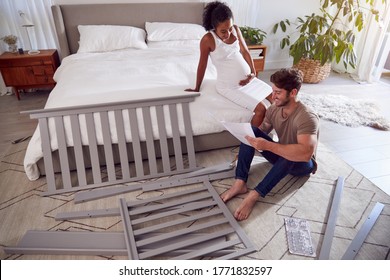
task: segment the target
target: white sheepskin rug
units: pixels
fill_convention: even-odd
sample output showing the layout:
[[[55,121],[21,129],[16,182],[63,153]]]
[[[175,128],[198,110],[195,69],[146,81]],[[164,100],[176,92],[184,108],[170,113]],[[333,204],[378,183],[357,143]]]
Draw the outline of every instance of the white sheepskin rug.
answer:
[[[339,124],[352,127],[362,126],[362,125],[371,127],[382,130],[390,130],[390,121],[379,114],[380,109],[372,100],[362,99],[353,99],[340,95],[330,95],[306,94],[301,91],[298,95],[299,100],[316,111],[320,118],[338,123]]]

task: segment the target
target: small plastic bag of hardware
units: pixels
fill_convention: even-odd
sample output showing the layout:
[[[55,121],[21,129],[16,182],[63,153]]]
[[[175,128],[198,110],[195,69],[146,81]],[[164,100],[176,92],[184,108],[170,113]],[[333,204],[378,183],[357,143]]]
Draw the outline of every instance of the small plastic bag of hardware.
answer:
[[[307,221],[303,219],[288,217],[290,218],[285,218],[285,223],[288,245],[290,253],[300,255],[314,257],[316,256],[316,253],[312,243],[310,231],[309,226]]]

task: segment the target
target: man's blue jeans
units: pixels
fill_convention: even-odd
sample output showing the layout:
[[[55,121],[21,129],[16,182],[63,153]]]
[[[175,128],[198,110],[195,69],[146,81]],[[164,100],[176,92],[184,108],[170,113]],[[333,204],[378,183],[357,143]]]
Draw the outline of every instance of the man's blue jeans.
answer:
[[[308,162],[296,162],[290,161],[280,156],[268,151],[264,151],[260,153],[273,165],[271,169],[263,179],[256,187],[255,189],[263,198],[267,195],[277,183],[289,174],[295,176],[302,176],[310,174],[314,168],[314,164],[312,159]],[[241,143],[238,158],[235,178],[247,182],[250,166],[256,150],[251,146]],[[256,137],[261,137],[270,141],[274,142],[269,136],[256,127],[252,127],[253,130]]]

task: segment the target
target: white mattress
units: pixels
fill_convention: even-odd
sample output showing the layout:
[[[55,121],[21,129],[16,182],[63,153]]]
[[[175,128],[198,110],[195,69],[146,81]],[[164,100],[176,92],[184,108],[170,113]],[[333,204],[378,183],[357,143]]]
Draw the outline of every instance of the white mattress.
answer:
[[[44,108],[52,108],[101,103],[124,101],[165,96],[176,96],[188,94],[184,89],[194,87],[199,56],[198,48],[150,48],[142,50],[129,49],[115,52],[74,54],[64,58],[54,77],[57,84],[51,93]],[[190,111],[194,135],[200,135],[221,132],[225,128],[216,120],[221,120],[229,122],[249,122],[253,112],[244,109],[218,94],[215,90],[216,71],[210,60],[209,65],[201,90],[201,94],[194,102],[190,103]],[[25,172],[30,180],[37,180],[40,175],[36,163],[43,156],[38,128],[30,141],[27,149],[24,162]],[[52,150],[57,149],[55,135],[52,135]],[[72,137],[67,137],[68,144],[72,145]],[[99,130],[97,136],[98,143],[101,142]],[[145,136],[140,132],[141,140]],[[181,129],[183,136],[185,129]],[[155,137],[158,137],[156,128]],[[116,144],[116,139],[111,140]],[[83,144],[87,142],[85,137]],[[65,122],[65,130],[67,126]]]

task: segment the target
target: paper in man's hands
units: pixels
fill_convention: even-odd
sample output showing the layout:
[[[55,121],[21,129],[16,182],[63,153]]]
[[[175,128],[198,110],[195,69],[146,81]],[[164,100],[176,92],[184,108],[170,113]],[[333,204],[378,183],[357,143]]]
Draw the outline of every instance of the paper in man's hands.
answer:
[[[251,146],[247,140],[246,141],[245,136],[250,136],[254,138],[255,138],[255,136],[250,123],[234,123],[222,121],[220,121],[223,126],[234,136],[243,143],[247,145]]]

